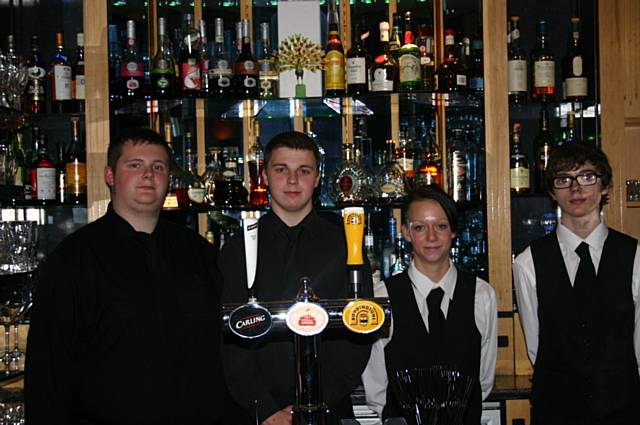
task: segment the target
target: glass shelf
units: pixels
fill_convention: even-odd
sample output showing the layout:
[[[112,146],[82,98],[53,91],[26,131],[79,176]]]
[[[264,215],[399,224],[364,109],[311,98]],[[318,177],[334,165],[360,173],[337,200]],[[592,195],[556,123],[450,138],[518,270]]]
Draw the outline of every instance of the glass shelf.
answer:
[[[175,98],[173,99],[147,100],[137,100],[120,106],[114,109],[114,115],[129,115],[148,114],[152,112],[160,113],[167,112],[183,104],[183,98]]]

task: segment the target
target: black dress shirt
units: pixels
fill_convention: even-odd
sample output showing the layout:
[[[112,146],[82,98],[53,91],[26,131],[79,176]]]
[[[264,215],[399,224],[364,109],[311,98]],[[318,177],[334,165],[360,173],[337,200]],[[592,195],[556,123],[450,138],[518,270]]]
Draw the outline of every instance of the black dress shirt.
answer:
[[[216,252],[203,238],[182,226],[160,221],[152,234],[136,231],[110,207],[104,216],[63,240],[45,263],[38,283],[28,341],[25,387],[27,422],[32,425],[73,424],[221,424],[227,393],[221,368],[220,349],[220,278],[216,268]]]
[[[309,277],[316,295],[322,299],[349,298],[346,263],[346,245],[343,227],[313,211],[299,224],[290,228],[271,211],[260,219],[258,234],[258,267],[254,286],[258,301],[294,300],[300,288],[300,277]],[[243,341],[230,334],[224,345],[223,356],[229,389],[234,399],[255,422],[256,411],[260,422],[286,406],[294,404],[294,380],[293,333],[287,332],[281,334],[270,333],[256,341]],[[336,423],[340,417],[353,417],[349,394],[360,381],[360,375],[366,366],[370,351],[370,339],[353,334],[343,328],[323,332],[320,351],[321,365],[321,381],[325,401],[330,409],[329,424]],[[247,298],[247,286],[244,259],[244,242],[241,234],[232,238],[224,247],[219,259],[219,265],[224,277],[223,302],[245,302]],[[361,296],[372,297],[371,273],[366,265],[366,281]]]

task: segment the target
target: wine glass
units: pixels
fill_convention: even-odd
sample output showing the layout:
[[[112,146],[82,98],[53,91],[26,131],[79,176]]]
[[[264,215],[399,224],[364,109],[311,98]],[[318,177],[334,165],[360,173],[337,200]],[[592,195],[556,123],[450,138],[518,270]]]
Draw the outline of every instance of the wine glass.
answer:
[[[23,294],[23,275],[13,275],[5,278],[5,282],[0,287],[0,320],[4,326],[5,348],[2,360],[5,366],[5,373],[9,374],[11,365],[13,358],[10,342],[11,326],[17,322],[25,310],[26,306]]]
[[[22,276],[22,282],[21,286],[18,290],[20,295],[16,294],[16,298],[21,298],[21,303],[22,305],[18,314],[14,318],[13,322],[14,334],[14,343],[13,350],[11,353],[11,360],[13,363],[13,370],[20,370],[20,363],[22,355],[19,344],[19,327],[21,323],[23,323],[33,304],[33,285],[34,277],[33,273],[27,273]]]

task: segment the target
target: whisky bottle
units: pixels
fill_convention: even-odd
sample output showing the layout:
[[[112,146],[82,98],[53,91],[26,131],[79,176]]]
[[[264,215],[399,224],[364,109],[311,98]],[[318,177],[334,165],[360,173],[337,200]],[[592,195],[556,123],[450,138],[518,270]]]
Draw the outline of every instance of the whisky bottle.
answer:
[[[216,206],[233,207],[246,205],[248,193],[243,184],[242,178],[239,174],[238,165],[238,147],[223,147],[223,154],[224,161],[223,180],[216,185],[216,190],[214,194],[214,199]]]
[[[549,48],[547,36],[547,23],[544,19],[537,22],[537,33],[536,44],[531,54],[533,77],[532,75],[533,85],[533,99],[537,101],[546,102],[552,101],[555,94],[555,60],[553,54]]]
[[[467,192],[468,179],[467,166],[468,152],[463,137],[463,129],[452,129],[453,139],[451,143],[447,148],[448,181],[448,195],[457,203],[466,203],[467,199]]]
[[[137,48],[135,25],[135,21],[129,19],[126,24],[127,32],[127,43],[123,54],[119,73],[120,89],[123,99],[138,99],[143,97],[144,85],[144,67]]]
[[[535,170],[535,187],[537,193],[545,193],[550,189],[546,186],[545,179],[545,175],[548,167],[550,155],[554,145],[554,141],[549,129],[549,120],[547,108],[543,105],[540,111],[540,117],[539,130],[534,139],[534,149],[536,153],[535,159],[536,163]]]
[[[364,22],[356,24],[351,48],[347,51],[346,58],[346,83],[347,93],[349,96],[362,95],[368,92],[369,79],[368,76],[368,54],[365,47],[364,41],[368,37],[369,33],[365,26]]]
[[[249,148],[247,165],[249,170],[250,183],[249,204],[255,207],[267,207],[269,204],[268,193],[265,181],[263,176],[264,164],[264,153],[260,141],[261,129],[259,121],[255,120],[254,123],[254,138],[253,142]]]
[[[45,112],[46,108],[45,104],[46,94],[46,66],[42,57],[39,46],[39,37],[34,35],[31,39],[31,53],[27,60],[27,65],[28,77],[26,93],[27,93],[27,104],[28,112],[32,114]]]
[[[371,88],[372,92],[392,92],[397,88],[398,80],[398,64],[390,51],[389,36],[389,23],[385,21],[379,22],[380,38],[380,52],[376,56],[372,65],[370,74],[371,80]]]
[[[218,96],[225,96],[230,94],[232,90],[231,86],[233,74],[229,57],[224,45],[224,27],[222,18],[215,18],[213,54],[210,62],[209,74],[210,94]]]
[[[57,147],[56,179],[56,196],[58,203],[63,204],[67,202],[66,195],[67,180],[66,176],[65,157],[65,153],[64,144],[60,143]]]
[[[530,191],[530,175],[528,159],[522,150],[520,143],[521,127],[520,123],[513,123],[513,128],[511,142],[510,167],[510,184],[511,192],[517,194],[523,194]]]
[[[268,99],[278,97],[279,91],[279,75],[277,69],[277,61],[271,46],[270,24],[266,22],[260,23],[260,34],[262,46],[258,59],[259,73],[259,82],[260,88],[259,93],[259,97],[263,99]]]
[[[436,144],[434,140],[431,140],[429,147],[424,151],[424,155],[416,171],[413,184],[414,188],[422,186],[426,186],[434,184],[440,186],[441,184],[441,164],[439,152]]]
[[[330,195],[336,206],[340,206],[352,204],[358,204],[364,202],[364,197],[363,193],[366,180],[366,174],[363,168],[359,165],[355,159],[354,148],[352,143],[344,143],[342,151],[342,160],[330,178]]]
[[[56,165],[49,157],[48,152],[46,137],[42,132],[39,136],[37,158],[33,166],[31,173],[31,181],[33,194],[33,198],[40,204],[50,204],[56,201],[57,178]]]
[[[66,179],[65,202],[72,204],[85,204],[87,201],[87,183],[86,160],[86,152],[80,135],[79,122],[79,117],[71,116],[72,134],[72,140],[70,149],[65,163]]]
[[[520,33],[519,26],[520,16],[511,16],[510,20],[510,24],[508,56],[508,89],[509,101],[512,103],[522,103],[526,101],[528,91],[527,84],[527,60],[524,52],[520,45]]]
[[[580,18],[574,16],[571,21],[567,53],[564,58],[563,65],[563,91],[565,99],[572,101],[578,101],[586,98],[588,91],[588,80],[585,71],[583,61],[583,49],[580,36]]]
[[[181,189],[178,193],[178,202],[181,209],[189,209],[203,205],[205,194],[205,189],[203,180],[198,174],[196,168],[196,156],[192,149],[192,136],[190,132],[186,132],[184,137],[185,149],[185,154],[183,172],[181,185]]]
[[[160,17],[158,20],[158,45],[156,53],[152,59],[150,73],[152,98],[157,99],[171,98],[174,94],[175,86],[175,67],[172,55],[170,54],[169,41],[166,32],[166,18]]]
[[[420,65],[421,55],[419,47],[415,43],[412,28],[411,12],[406,12],[404,19],[404,42],[399,51],[399,91],[414,91],[421,89],[421,67]]]
[[[376,178],[377,183],[378,201],[384,203],[393,203],[401,201],[405,194],[404,175],[404,171],[397,161],[395,143],[393,140],[387,140],[385,144],[387,148],[386,155],[385,164],[380,173]]]
[[[434,48],[434,44],[432,32],[429,26],[421,24],[419,33],[418,44],[421,56],[420,58],[421,78],[422,82],[421,89],[428,91],[435,91],[435,71]]]
[[[55,112],[68,112],[71,110],[72,92],[72,69],[67,56],[64,52],[63,36],[62,33],[56,33],[56,50],[52,56],[50,73],[51,77],[51,86],[52,110]]]
[[[223,171],[222,158],[222,148],[217,146],[209,147],[209,157],[203,177],[205,188],[205,202],[210,205],[215,205],[215,195],[219,182],[223,179],[222,175]]]
[[[171,122],[168,121],[164,123],[164,139],[168,146],[171,154],[170,156],[169,173],[169,183],[167,193],[164,200],[163,209],[179,209],[178,197],[178,193],[180,186],[180,182],[182,175],[182,169],[178,164],[175,154],[173,143],[173,130]]]
[[[77,43],[76,58],[73,69],[72,90],[72,97],[75,105],[74,110],[78,112],[84,112],[85,108],[85,74],[84,51],[84,33],[77,33],[76,38]]]
[[[199,45],[199,59],[201,75],[201,84],[200,97],[207,97],[210,92],[209,67],[210,67],[210,58],[208,41],[206,33],[206,25],[204,20],[199,20],[199,34],[200,38]]]
[[[183,40],[181,48],[179,63],[180,73],[180,89],[183,96],[194,97],[200,95],[202,88],[201,73],[200,50],[200,35],[194,26],[192,13],[188,13],[184,15],[184,29]]]
[[[445,45],[444,60],[440,65],[438,70],[437,89],[441,92],[454,92],[466,89],[467,83],[467,79],[466,75],[463,71],[455,50],[455,32],[451,29],[447,29],[445,32]]]
[[[336,5],[336,0],[329,0],[328,13],[328,39],[325,50],[325,57],[324,61],[325,67],[325,96],[330,97],[338,97],[345,95],[345,66],[344,49],[339,34],[339,26],[338,13]]]
[[[392,31],[391,36],[389,40],[389,50],[395,61],[397,64],[399,61],[399,51],[402,45],[402,38],[400,28],[401,20],[399,12],[392,15]]]
[[[259,74],[258,65],[252,53],[251,46],[251,42],[249,30],[249,21],[244,18],[241,22],[242,39],[241,50],[234,64],[234,90],[237,95],[243,98],[257,98],[259,93],[259,86],[258,82]]]

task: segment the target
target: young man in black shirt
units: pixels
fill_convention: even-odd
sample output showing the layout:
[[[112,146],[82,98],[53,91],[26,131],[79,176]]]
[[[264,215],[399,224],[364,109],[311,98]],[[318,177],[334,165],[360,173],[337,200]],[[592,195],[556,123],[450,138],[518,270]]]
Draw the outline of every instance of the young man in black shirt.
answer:
[[[529,355],[534,365],[532,395],[533,423],[546,425],[609,424],[638,423],[640,392],[640,248],[637,240],[606,226],[601,213],[611,186],[612,170],[604,153],[593,146],[578,141],[560,146],[552,153],[546,177],[551,197],[556,201],[562,212],[560,222],[555,232],[533,242],[517,257],[513,266],[515,288]]]
[[[111,191],[111,202],[104,216],[64,239],[43,265],[38,283],[29,334],[25,382],[25,402],[27,422],[33,425],[46,424],[173,424],[183,423],[207,425],[225,423],[222,419],[227,394],[221,368],[219,316],[221,284],[216,267],[216,252],[206,241],[190,230],[159,219],[169,180],[170,150],[162,138],[150,129],[130,130],[110,144],[104,178]]]
[[[317,145],[303,133],[289,132],[277,135],[267,144],[264,176],[271,195],[271,210],[260,219],[258,234],[258,266],[254,287],[259,301],[294,300],[301,286],[300,277],[309,277],[316,295],[323,299],[347,298],[349,294],[346,264],[346,245],[343,227],[320,216],[313,210],[312,197],[320,179],[319,168],[320,157]],[[285,425],[291,423],[291,409],[295,400],[294,383],[293,337],[291,333],[280,334],[270,333],[256,341],[247,342],[232,336],[224,347],[225,372],[233,398],[242,407],[248,418],[247,422],[269,425]],[[340,418],[354,418],[349,394],[360,381],[360,375],[366,365],[370,349],[369,339],[361,339],[343,330],[324,330],[320,352],[323,395],[329,409],[328,424],[337,424]],[[236,235],[224,246],[219,262],[224,278],[224,301],[238,303],[247,301],[247,286],[244,262],[244,244],[242,235]],[[372,284],[369,276],[362,291],[364,297],[372,295]]]

